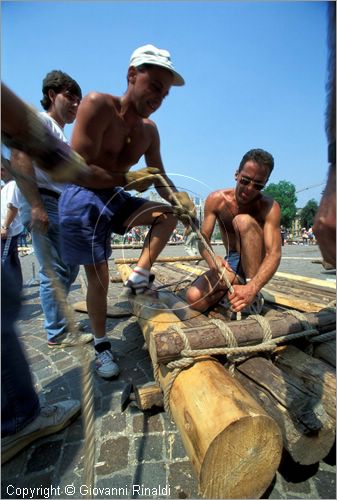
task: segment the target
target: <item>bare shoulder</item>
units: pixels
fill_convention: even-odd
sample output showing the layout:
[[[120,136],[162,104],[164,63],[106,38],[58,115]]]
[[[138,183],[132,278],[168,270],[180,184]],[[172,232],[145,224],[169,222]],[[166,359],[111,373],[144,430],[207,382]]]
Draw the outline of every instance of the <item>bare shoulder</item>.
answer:
[[[143,127],[146,132],[154,137],[159,137],[159,133],[156,125],[155,122],[147,118],[144,118],[143,121]]]
[[[118,98],[112,95],[104,93],[94,92],[96,91],[91,91],[84,97],[81,103],[81,107],[89,107],[98,110],[102,111],[106,109],[111,111],[117,109]]]
[[[210,207],[208,208],[213,208],[213,207],[220,211],[224,203],[230,199],[232,191],[231,189],[221,189],[212,192],[208,195],[206,199],[206,204]]]
[[[261,213],[264,214],[266,220],[267,219],[273,218],[277,220],[280,219],[281,213],[281,211],[279,203],[271,197],[267,195],[263,194],[262,198],[261,199]]]

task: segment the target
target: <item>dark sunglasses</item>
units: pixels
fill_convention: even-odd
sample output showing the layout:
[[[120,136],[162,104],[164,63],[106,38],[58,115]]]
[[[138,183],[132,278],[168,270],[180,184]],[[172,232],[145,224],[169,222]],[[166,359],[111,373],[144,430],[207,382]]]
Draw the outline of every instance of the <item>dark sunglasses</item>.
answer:
[[[245,186],[249,185],[251,182],[254,188],[255,189],[260,191],[265,187],[265,183],[256,182],[252,179],[248,177],[241,175],[239,179],[240,184],[244,185]]]

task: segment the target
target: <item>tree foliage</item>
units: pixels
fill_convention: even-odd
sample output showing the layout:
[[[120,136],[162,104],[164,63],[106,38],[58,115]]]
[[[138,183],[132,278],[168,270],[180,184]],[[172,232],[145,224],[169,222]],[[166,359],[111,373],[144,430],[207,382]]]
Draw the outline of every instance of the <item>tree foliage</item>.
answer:
[[[314,219],[318,209],[318,204],[316,200],[314,199],[310,199],[301,211],[300,215],[301,227],[309,228],[313,225]]]
[[[286,228],[290,228],[292,223],[295,218],[297,209],[296,208],[297,197],[296,196],[296,189],[294,185],[288,181],[282,180],[276,184],[274,183],[270,183],[267,188],[263,191],[266,195],[270,196],[279,203],[281,210],[281,224],[285,226]]]

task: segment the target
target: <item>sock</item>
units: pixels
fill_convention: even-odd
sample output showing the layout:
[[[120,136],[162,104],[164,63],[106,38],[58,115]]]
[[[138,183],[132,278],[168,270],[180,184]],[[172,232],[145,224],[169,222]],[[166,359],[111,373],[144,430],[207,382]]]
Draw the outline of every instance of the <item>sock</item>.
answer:
[[[128,279],[131,283],[137,284],[144,281],[144,280],[148,282],[149,281],[150,271],[145,269],[138,266],[136,266],[131,274]]]
[[[94,344],[95,348],[98,344],[105,342],[109,342],[109,340],[107,336],[106,335],[103,337],[97,338],[99,337],[94,336]]]

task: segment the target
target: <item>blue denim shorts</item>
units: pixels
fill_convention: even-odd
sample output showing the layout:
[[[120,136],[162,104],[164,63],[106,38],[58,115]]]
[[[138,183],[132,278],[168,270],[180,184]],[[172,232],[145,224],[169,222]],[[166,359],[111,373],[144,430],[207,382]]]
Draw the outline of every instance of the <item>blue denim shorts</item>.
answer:
[[[66,264],[92,264],[107,261],[111,254],[111,233],[123,234],[129,229],[124,225],[129,216],[148,201],[144,199],[131,196],[120,187],[107,189],[94,190],[75,185],[68,185],[64,190],[59,201],[59,219],[61,231],[61,242],[62,258]]]
[[[231,250],[230,250],[226,256],[225,259],[228,263],[230,266],[232,270],[238,277],[239,278],[245,282],[245,275],[242,266],[241,261],[241,257],[239,253],[235,251]]]

